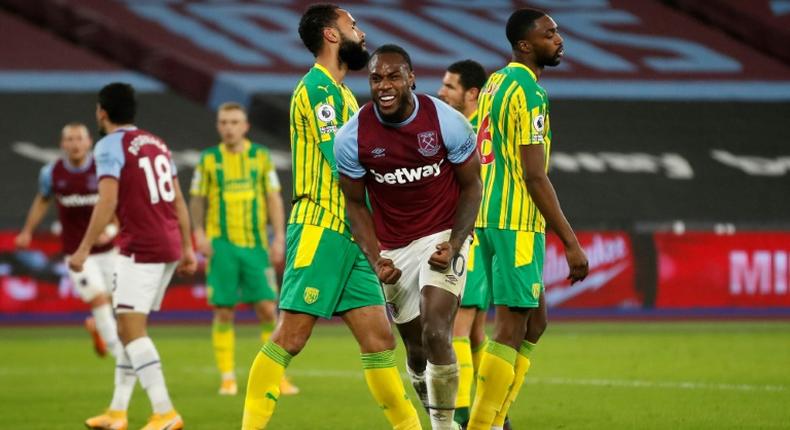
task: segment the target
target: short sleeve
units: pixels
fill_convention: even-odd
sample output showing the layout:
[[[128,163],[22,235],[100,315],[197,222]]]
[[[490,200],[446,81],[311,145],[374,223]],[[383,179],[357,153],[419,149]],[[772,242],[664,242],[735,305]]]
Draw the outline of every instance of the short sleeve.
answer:
[[[268,150],[264,150],[261,154],[263,167],[262,172],[263,172],[262,177],[264,180],[265,190],[266,194],[277,193],[281,191],[281,186],[279,178],[277,174],[275,165]]]
[[[210,179],[207,175],[206,162],[207,154],[204,152],[201,156],[199,161],[194,170],[190,185],[190,195],[206,197],[208,195],[208,191]]]
[[[39,174],[38,183],[39,193],[44,197],[49,199],[52,195],[52,174],[54,167],[54,161],[42,167]]]
[[[115,132],[103,138],[96,144],[96,148],[94,152],[96,161],[97,177],[102,178],[107,176],[120,178],[120,174],[125,162],[125,158],[123,153],[122,142],[123,132]]]
[[[518,90],[513,92],[507,102],[508,104],[507,112],[513,123],[517,145],[528,145],[545,144],[544,133],[546,126],[546,120],[541,112],[541,106],[536,103],[532,105],[528,104],[529,99],[526,95],[522,87]]]
[[[440,123],[442,136],[443,141],[448,153],[447,159],[454,164],[460,164],[466,161],[475,150],[476,146],[476,135],[469,121],[459,112],[442,101],[432,97],[431,98],[434,103]]]
[[[353,117],[344,125],[338,131],[335,137],[334,148],[335,159],[337,163],[338,171],[345,176],[355,179],[362,178],[366,172],[359,159],[357,138],[358,134],[358,114]]]

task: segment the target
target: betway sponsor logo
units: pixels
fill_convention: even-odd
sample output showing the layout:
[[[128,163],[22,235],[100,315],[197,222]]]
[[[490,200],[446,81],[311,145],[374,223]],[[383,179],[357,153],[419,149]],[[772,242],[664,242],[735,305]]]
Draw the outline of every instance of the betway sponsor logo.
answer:
[[[790,282],[788,267],[790,263],[788,250],[760,250],[754,251],[734,250],[729,253],[729,290],[731,295],[739,296],[744,295],[752,296],[757,295],[788,295],[788,282]]]
[[[62,206],[69,207],[94,206],[97,202],[99,197],[98,194],[88,194],[84,195],[78,194],[71,194],[73,195],[59,196],[58,201]]]
[[[395,184],[403,184],[415,182],[430,177],[437,177],[441,172],[441,166],[444,160],[442,159],[437,163],[429,164],[424,166],[411,168],[399,168],[392,172],[384,173],[377,173],[374,169],[370,169],[370,172],[373,177],[378,183]]]

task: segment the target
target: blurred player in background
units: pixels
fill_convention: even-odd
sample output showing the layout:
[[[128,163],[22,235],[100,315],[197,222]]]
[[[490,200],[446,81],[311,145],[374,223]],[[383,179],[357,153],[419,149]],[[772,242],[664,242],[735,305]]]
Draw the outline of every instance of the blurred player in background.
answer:
[[[584,279],[589,271],[587,258],[561,209],[554,189],[547,175],[551,138],[548,98],[545,90],[537,82],[546,66],[558,66],[563,54],[563,40],[553,19],[543,12],[532,9],[519,9],[511,15],[506,25],[506,36],[512,47],[512,62],[491,75],[482,91],[479,102],[480,125],[478,135],[478,143],[481,156],[484,193],[476,230],[480,245],[476,251],[483,265],[496,310],[494,337],[489,342],[481,362],[475,398],[468,428],[476,430],[501,429],[510,406],[519,392],[530,364],[529,356],[547,325],[542,273],[545,250],[545,224],[549,224],[563,242],[572,282]]]
[[[219,395],[235,395],[237,391],[234,355],[235,348],[234,321],[234,308],[238,302],[250,303],[261,322],[263,343],[267,342],[274,328],[276,319],[276,275],[273,268],[281,268],[284,260],[285,232],[285,218],[279,180],[268,149],[247,139],[246,135],[250,127],[244,107],[236,103],[225,103],[219,107],[217,115],[217,128],[222,140],[219,145],[203,150],[192,179],[190,207],[197,247],[209,260],[207,271],[208,299],[214,310],[212,329],[212,342],[218,367],[222,377]],[[281,383],[281,394],[296,394],[299,390],[284,378]],[[273,238],[270,244],[267,232],[267,223],[272,225]]]
[[[29,210],[24,226],[15,239],[15,246],[22,249],[30,247],[33,233],[46,214],[53,199],[57,205],[59,222],[62,228],[61,241],[66,260],[77,248],[89,223],[92,211],[98,197],[98,183],[94,158],[91,152],[92,142],[87,128],[83,123],[68,123],[62,128],[60,146],[64,154],[60,159],[44,166],[39,175],[39,190]],[[98,355],[105,356],[108,349],[116,358],[122,350],[112,309],[111,295],[115,250],[112,240],[117,232],[117,225],[111,222],[97,240],[96,244],[90,251],[90,257],[86,260],[84,272],[79,273],[69,270],[69,277],[75,290],[83,301],[90,305],[93,317],[86,319],[86,327],[92,335],[95,349]]]
[[[96,116],[100,131],[106,135],[97,143],[96,152],[99,196],[86,232],[78,248],[68,262],[72,271],[81,272],[91,249],[104,227],[117,211],[121,228],[119,236],[120,254],[117,258],[113,296],[120,338],[124,345],[125,354],[120,355],[116,371],[116,383],[129,387],[129,396],[118,402],[114,400],[107,412],[86,421],[87,427],[97,429],[125,429],[127,424],[126,411],[135,380],[139,379],[152,404],[153,414],[143,430],[177,430],[183,428],[183,420],[173,407],[165,382],[158,351],[147,333],[147,318],[150,311],[159,310],[167,287],[175,271],[190,275],[197,267],[191,240],[188,211],[176,176],[176,169],[166,145],[160,138],[133,125],[136,112],[136,100],[133,86],[123,83],[112,83],[99,91]]]
[[[366,382],[373,396],[394,429],[420,429],[420,424],[416,411],[407,396],[394,359],[395,340],[384,308],[384,302],[378,280],[357,244],[353,242],[346,219],[344,200],[340,190],[333,148],[336,131],[358,110],[357,100],[342,82],[349,70],[360,70],[367,64],[368,56],[364,36],[349,12],[331,4],[317,4],[309,7],[300,19],[299,34],[305,46],[316,57],[316,63],[297,85],[291,100],[290,130],[293,161],[293,206],[287,231],[286,265],[280,299],[280,321],[269,342],[264,345],[252,364],[247,389],[242,428],[248,430],[265,428],[280,396],[280,382],[289,363],[304,347],[318,318],[329,318],[339,314],[359,343]]]
[[[383,45],[373,53],[368,67],[372,102],[365,105],[337,134],[335,152],[348,215],[354,236],[383,285],[386,298],[407,349],[409,372],[427,410],[434,430],[451,430],[459,427],[453,420],[459,373],[451,341],[453,323],[465,282],[469,244],[481,197],[480,166],[475,144],[476,136],[470,124],[459,112],[433,97],[413,93],[415,79],[409,54],[398,45]]]
[[[485,326],[487,311],[490,303],[483,270],[480,262],[476,261],[478,241],[474,240],[469,249],[467,281],[453,328],[453,347],[458,361],[459,373],[459,385],[454,419],[464,427],[468,421],[472,386],[486,342]],[[463,114],[470,122],[476,133],[478,125],[477,117],[478,97],[481,89],[485,84],[487,75],[482,65],[475,61],[468,59],[453,63],[447,69],[438,92],[439,98]]]

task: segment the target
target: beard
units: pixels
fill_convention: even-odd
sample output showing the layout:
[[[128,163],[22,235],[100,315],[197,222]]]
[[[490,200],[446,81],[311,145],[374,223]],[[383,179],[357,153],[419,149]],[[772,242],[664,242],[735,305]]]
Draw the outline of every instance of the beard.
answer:
[[[345,63],[349,69],[355,71],[363,69],[367,64],[370,56],[367,50],[363,47],[361,42],[354,42],[345,38],[346,37],[341,36],[342,39],[339,48],[338,56],[341,63]]]
[[[105,129],[102,125],[102,124],[97,122],[97,130],[99,138],[102,138],[106,136],[107,134],[106,130]]]

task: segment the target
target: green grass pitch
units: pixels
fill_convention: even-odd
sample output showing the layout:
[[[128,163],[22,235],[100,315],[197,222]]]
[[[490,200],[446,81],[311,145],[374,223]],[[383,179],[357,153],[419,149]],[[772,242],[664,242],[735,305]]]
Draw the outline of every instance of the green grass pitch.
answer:
[[[790,322],[773,322],[599,323],[552,323],[535,353],[527,382],[510,414],[515,429],[790,429]],[[100,359],[93,354],[88,337],[79,327],[0,328],[0,429],[78,429],[85,418],[102,410],[109,404],[114,363],[110,358]],[[366,389],[355,343],[344,325],[325,324],[319,325],[304,352],[293,360],[288,372],[303,392],[293,397],[282,397],[270,425],[270,429],[387,429],[387,424]],[[237,369],[242,391],[237,397],[221,397],[216,394],[219,378],[213,363],[208,324],[184,326],[155,325],[150,332],[161,354],[171,395],[189,430],[239,429],[248,367],[259,347],[256,328],[248,325],[237,328]],[[138,384],[130,408],[130,429],[142,428],[151,409],[148,401]],[[399,364],[403,370],[403,347],[398,345]],[[425,415],[421,412],[425,429],[429,428]]]

